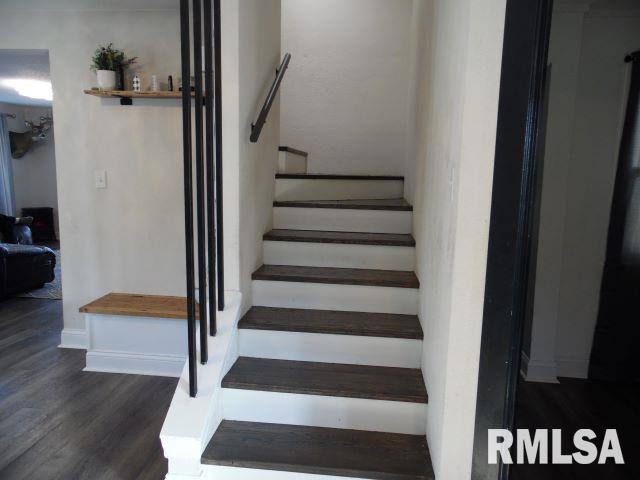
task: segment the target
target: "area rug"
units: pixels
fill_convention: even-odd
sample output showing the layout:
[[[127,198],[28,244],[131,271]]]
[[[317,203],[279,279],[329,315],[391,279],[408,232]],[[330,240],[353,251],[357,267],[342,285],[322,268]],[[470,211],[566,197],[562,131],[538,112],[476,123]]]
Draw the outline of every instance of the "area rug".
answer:
[[[55,299],[62,300],[61,270],[61,260],[60,249],[52,249],[56,257],[56,263],[54,271],[55,275],[55,279],[51,282],[47,283],[41,288],[35,289],[16,295],[16,297],[46,299]]]

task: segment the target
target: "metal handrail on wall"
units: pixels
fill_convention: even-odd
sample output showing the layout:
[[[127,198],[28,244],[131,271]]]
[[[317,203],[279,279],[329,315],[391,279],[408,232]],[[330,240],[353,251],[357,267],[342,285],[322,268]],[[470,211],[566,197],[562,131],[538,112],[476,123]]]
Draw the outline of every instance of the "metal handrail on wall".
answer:
[[[286,53],[283,58],[282,62],[276,72],[276,76],[263,105],[256,121],[252,126],[251,130],[250,141],[255,144],[258,140],[269,113],[287,69],[291,58],[291,53]]]
[[[216,312],[224,309],[224,285],[222,223],[222,136],[221,83],[220,0],[191,0],[193,36],[190,29],[190,0],[180,0],[183,148],[185,222],[185,244],[188,338],[189,391],[192,398],[197,395],[197,345],[196,340],[197,316],[199,320],[200,363],[206,364],[208,357],[208,333],[215,336],[217,329]],[[197,237],[197,267],[199,288],[198,299],[199,309],[196,304],[195,271],[193,177],[193,162],[194,156],[196,167],[196,195],[195,210]],[[190,46],[190,38],[193,38],[194,91],[195,125],[193,135],[195,139],[195,154],[192,150],[192,130],[191,113],[192,105],[191,66],[192,54]],[[202,79],[203,72],[202,55],[204,41],[204,87]]]

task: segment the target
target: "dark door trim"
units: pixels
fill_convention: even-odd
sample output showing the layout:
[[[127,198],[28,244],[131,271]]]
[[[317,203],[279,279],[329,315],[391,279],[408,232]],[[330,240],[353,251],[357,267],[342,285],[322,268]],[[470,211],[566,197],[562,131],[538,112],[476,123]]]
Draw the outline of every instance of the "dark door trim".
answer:
[[[519,372],[522,335],[527,298],[530,258],[535,213],[537,171],[536,150],[538,126],[545,80],[552,0],[507,0],[497,127],[496,148],[491,209],[487,266],[474,442],[472,479],[502,480],[509,479],[508,465],[489,465],[487,459],[487,431],[491,428],[513,429],[516,389]]]

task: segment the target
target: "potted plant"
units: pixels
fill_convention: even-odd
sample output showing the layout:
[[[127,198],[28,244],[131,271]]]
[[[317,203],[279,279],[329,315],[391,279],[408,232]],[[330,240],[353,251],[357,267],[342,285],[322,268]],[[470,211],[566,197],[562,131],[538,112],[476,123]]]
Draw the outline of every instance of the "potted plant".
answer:
[[[106,90],[112,90],[116,88],[116,72],[119,77],[119,88],[123,90],[123,72],[126,67],[136,62],[137,57],[133,57],[128,59],[123,51],[113,48],[113,43],[106,45],[101,45],[96,49],[92,58],[91,69],[96,72],[97,78],[98,88]]]

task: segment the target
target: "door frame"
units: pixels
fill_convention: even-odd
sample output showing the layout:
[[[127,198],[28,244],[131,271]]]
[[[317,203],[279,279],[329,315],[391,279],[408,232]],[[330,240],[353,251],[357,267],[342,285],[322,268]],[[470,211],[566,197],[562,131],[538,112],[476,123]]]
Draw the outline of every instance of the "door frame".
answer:
[[[474,439],[472,479],[503,480],[509,479],[509,466],[503,464],[489,465],[487,457],[487,443],[488,429],[502,428],[513,431],[516,394],[520,365],[522,337],[529,287],[530,269],[535,231],[535,214],[537,177],[541,172],[537,160],[538,123],[543,100],[553,0],[507,0],[502,61],[488,251]]]

